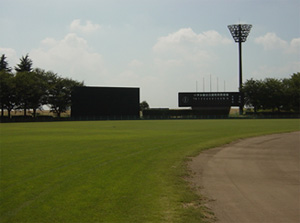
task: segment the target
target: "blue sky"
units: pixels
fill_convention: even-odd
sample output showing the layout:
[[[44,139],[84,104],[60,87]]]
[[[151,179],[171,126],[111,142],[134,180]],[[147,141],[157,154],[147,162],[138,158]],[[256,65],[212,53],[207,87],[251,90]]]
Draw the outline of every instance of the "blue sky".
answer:
[[[300,71],[300,13],[300,0],[294,0],[106,0],[1,0],[0,13],[0,54],[6,54],[9,63],[12,68],[19,62],[19,58],[28,53],[33,62],[33,66],[53,71],[64,77],[70,77],[91,86],[107,86],[140,87],[141,100],[145,100],[153,107],[165,107],[176,108],[178,104],[178,92],[184,92],[197,91],[238,91],[238,49],[228,30],[227,25],[242,23],[254,25],[246,42],[243,46],[243,79],[263,79],[267,77],[287,78],[293,73]]]

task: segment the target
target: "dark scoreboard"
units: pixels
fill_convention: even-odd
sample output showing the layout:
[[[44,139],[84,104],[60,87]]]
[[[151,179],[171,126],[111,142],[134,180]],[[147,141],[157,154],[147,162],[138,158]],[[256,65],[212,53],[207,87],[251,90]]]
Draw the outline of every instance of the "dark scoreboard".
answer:
[[[192,93],[190,92],[188,93],[179,93],[178,99],[179,107],[212,107],[233,106],[239,106],[242,102],[242,98],[241,93],[237,92],[196,92]]]
[[[112,87],[76,87],[72,93],[72,97],[71,116],[76,118],[77,117],[92,117],[117,116],[119,117],[124,116],[139,117],[139,107],[140,99],[139,88]]]

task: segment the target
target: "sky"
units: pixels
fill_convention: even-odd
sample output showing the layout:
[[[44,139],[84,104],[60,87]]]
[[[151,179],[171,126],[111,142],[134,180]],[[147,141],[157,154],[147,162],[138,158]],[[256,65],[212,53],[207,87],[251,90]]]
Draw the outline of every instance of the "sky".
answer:
[[[81,81],[88,86],[140,87],[140,101],[147,101],[151,108],[178,108],[178,92],[209,92],[238,91],[238,45],[232,38],[227,26],[233,24],[252,24],[252,28],[246,42],[242,44],[243,68],[243,80],[273,78],[289,78],[293,73],[300,72],[300,0],[42,0],[0,0],[0,25],[1,29],[0,42],[0,55],[5,54],[10,67],[15,67],[21,57],[28,54],[33,63],[33,67],[56,72],[59,76]]]

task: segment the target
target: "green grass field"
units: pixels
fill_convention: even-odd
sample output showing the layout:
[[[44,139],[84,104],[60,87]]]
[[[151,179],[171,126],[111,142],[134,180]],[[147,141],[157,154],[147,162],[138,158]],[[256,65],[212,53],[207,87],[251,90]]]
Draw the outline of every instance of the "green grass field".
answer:
[[[167,120],[165,121],[119,121],[77,122],[25,123],[12,123],[0,124],[0,172],[0,222],[105,222],[205,222],[203,215],[206,211],[199,205],[187,205],[190,204],[199,204],[200,198],[192,192],[184,178],[188,172],[184,163],[188,157],[198,154],[201,150],[225,144],[237,139],[259,135],[300,130],[299,120]]]

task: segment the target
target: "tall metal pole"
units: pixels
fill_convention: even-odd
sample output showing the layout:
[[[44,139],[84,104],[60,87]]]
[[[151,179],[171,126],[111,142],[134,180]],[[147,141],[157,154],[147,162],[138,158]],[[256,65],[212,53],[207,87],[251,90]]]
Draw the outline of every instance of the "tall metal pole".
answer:
[[[242,43],[240,40],[239,45],[239,91],[241,95],[242,93],[242,87],[243,83],[242,78]],[[241,99],[242,100],[239,108],[239,114],[242,115],[243,113],[244,101],[242,96]]]
[[[241,100],[239,110],[240,115],[242,115],[243,114],[244,100],[242,92],[242,83],[243,85],[242,78],[242,42],[245,42],[250,31],[252,27],[252,25],[248,24],[240,24],[236,25],[229,25],[228,27],[230,31],[235,42],[239,43],[239,90],[241,98]]]

